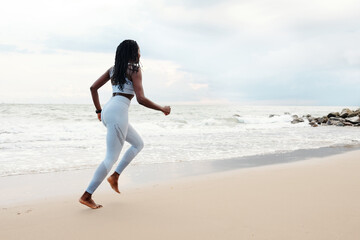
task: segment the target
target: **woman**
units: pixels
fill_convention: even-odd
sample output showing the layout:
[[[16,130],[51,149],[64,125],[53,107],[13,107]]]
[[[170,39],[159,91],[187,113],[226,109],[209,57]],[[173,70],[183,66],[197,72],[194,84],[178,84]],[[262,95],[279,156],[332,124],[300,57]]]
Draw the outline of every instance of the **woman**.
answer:
[[[118,189],[118,180],[119,176],[125,168],[143,147],[143,142],[140,136],[128,122],[128,110],[131,100],[135,95],[139,104],[152,109],[161,111],[166,115],[170,114],[171,108],[168,106],[161,106],[153,102],[145,97],[142,82],[142,75],[140,65],[139,67],[140,52],[138,44],[133,40],[124,40],[117,48],[115,60],[115,65],[109,69],[97,80],[93,84],[90,88],[98,119],[103,122],[107,129],[106,143],[107,147],[105,159],[98,167],[88,187],[79,200],[83,204],[91,208],[96,209],[102,207],[102,205],[96,204],[91,197],[93,193],[105,178],[118,158],[125,141],[129,142],[131,146],[125,153],[114,173],[107,179],[113,189],[118,193],[120,193]],[[102,111],[97,90],[111,79],[113,91],[113,96],[105,105]]]

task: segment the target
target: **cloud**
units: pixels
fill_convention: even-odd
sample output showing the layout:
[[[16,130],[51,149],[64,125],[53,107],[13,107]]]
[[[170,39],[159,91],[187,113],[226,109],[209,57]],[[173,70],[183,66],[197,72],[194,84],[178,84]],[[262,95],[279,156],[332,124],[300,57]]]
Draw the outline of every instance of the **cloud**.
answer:
[[[13,52],[17,51],[17,47],[15,45],[1,44],[0,45],[0,52]]]
[[[359,17],[360,2],[348,0],[342,2],[317,0],[300,2],[280,0],[270,1],[257,0],[231,1],[182,1],[170,2],[162,0],[125,2],[108,0],[102,1],[64,1],[56,0],[48,3],[38,0],[30,2],[16,0],[9,3],[6,10],[0,10],[0,51],[5,53],[0,59],[8,69],[17,69],[17,62],[26,62],[33,67],[25,71],[34,83],[28,87],[36,86],[42,88],[48,80],[45,76],[52,73],[49,69],[57,73],[57,69],[49,66],[51,62],[59,64],[64,72],[55,77],[62,76],[72,83],[71,87],[56,85],[61,91],[55,94],[69,93],[66,96],[74,101],[83,101],[75,93],[84,86],[74,78],[93,78],[103,71],[104,67],[113,64],[115,50],[120,41],[128,38],[137,40],[141,49],[148,93],[163,101],[200,101],[204,99],[226,99],[230,101],[251,102],[293,102],[298,101],[304,103],[333,104],[337,101],[344,103],[357,104],[359,99],[348,92],[359,91],[360,48],[358,44],[360,40]],[[10,75],[11,71],[5,70],[0,75],[3,85],[13,86],[8,79],[26,84],[22,73],[15,78]],[[7,92],[12,89],[5,87],[2,91],[0,101],[6,101]],[[328,94],[333,96],[333,100],[329,100]],[[22,55],[26,53],[32,55],[27,57]],[[92,71],[85,71],[90,66]],[[19,9],[19,5],[26,7]]]
[[[208,97],[210,93],[209,93],[207,85],[200,77],[193,73],[189,72],[183,70],[180,65],[170,61],[147,59],[143,59],[143,83],[146,93],[150,93],[148,95],[163,102],[167,100],[174,102],[178,101],[181,102],[195,102]],[[214,97],[214,101],[220,98],[218,97]]]
[[[112,65],[107,59],[111,59],[111,55],[98,53],[85,53],[61,51],[54,54],[28,54],[14,53],[0,58],[0,63],[2,66],[0,86],[1,95],[0,102],[7,102],[46,103],[88,103],[91,101],[89,93],[89,88],[96,79]],[[100,91],[106,91],[110,95],[111,88],[105,88]]]
[[[189,83],[189,85],[192,89],[196,90],[204,88],[208,88],[208,84],[204,84],[194,83]]]
[[[26,49],[19,49],[18,46],[14,45],[4,44],[0,44],[0,52],[5,53],[22,53],[27,54],[25,53],[30,53],[30,51]]]

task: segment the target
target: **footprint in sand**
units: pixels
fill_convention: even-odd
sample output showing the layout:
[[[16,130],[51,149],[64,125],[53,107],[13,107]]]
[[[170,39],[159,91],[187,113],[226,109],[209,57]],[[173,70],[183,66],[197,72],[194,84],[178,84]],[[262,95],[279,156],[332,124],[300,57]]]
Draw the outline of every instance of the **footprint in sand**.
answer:
[[[24,213],[28,213],[32,212],[32,209],[29,209],[24,212]],[[17,212],[17,215],[21,215],[22,213],[21,212]]]

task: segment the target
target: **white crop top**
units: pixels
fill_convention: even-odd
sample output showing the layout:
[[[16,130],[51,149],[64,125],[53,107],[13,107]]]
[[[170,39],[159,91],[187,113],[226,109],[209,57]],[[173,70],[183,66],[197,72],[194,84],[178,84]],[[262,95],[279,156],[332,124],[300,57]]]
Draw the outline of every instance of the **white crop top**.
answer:
[[[126,82],[125,83],[123,86],[123,90],[122,91],[119,87],[119,85],[112,85],[113,93],[123,93],[128,94],[135,95],[135,94],[132,81],[125,77]],[[114,68],[115,67],[111,67],[111,69],[109,71],[110,79],[113,76]]]

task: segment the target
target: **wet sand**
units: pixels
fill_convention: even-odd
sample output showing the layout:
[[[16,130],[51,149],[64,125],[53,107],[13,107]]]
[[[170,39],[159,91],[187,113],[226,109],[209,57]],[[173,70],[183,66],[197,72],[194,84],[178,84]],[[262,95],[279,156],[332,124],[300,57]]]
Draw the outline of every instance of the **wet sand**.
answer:
[[[78,194],[61,192],[56,197],[27,200],[11,205],[2,205],[1,210],[0,239],[77,239],[81,238],[96,239],[116,238],[137,239],[325,239],[360,239],[360,151],[356,150],[335,155],[310,159],[302,161],[207,174],[122,188],[120,195],[110,190],[101,190],[110,188],[105,181],[100,190],[94,195],[94,199],[105,207],[93,211],[77,202],[82,192],[81,188]],[[89,180],[68,173],[60,173],[53,178],[60,185],[61,174],[74,182],[74,186],[82,185]],[[10,193],[8,189],[19,190],[15,185],[20,183],[14,183],[5,190]],[[44,182],[33,180],[34,184],[46,186]],[[125,176],[122,180],[123,186],[130,181]]]

